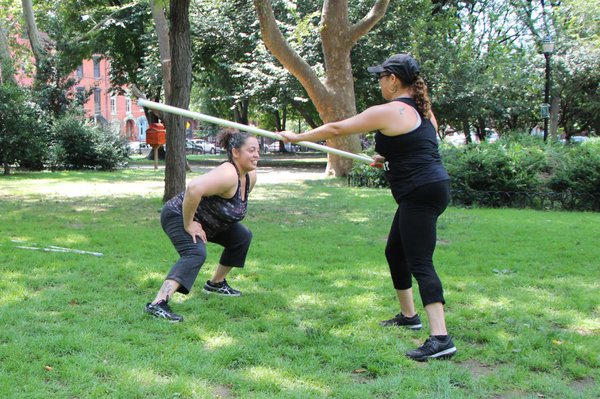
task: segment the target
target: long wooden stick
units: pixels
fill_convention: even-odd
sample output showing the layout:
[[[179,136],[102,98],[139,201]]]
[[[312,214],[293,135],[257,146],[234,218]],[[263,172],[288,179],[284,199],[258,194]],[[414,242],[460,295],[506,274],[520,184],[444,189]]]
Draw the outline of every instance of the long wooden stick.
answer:
[[[144,107],[174,114],[223,126],[245,131],[277,140],[283,140],[282,136],[272,132],[251,126],[245,125],[204,114],[191,111],[176,107],[171,106],[142,99],[138,99],[138,105]],[[371,164],[373,159],[365,155],[356,154],[311,142],[302,141],[296,144],[321,151],[338,155]]]

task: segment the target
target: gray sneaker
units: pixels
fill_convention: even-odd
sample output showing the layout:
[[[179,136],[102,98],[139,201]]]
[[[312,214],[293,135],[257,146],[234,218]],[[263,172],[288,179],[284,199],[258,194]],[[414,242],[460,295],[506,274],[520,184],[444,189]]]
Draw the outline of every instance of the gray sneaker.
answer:
[[[166,301],[162,300],[155,304],[147,303],[145,307],[145,312],[150,314],[158,318],[163,318],[168,320],[172,322],[179,322],[183,321],[183,317],[173,312]]]
[[[444,341],[440,340],[434,336],[430,336],[419,348],[406,352],[406,355],[410,358],[414,360],[423,362],[429,359],[440,359],[449,358],[456,354],[457,350],[449,334]]]
[[[415,316],[409,318],[405,316],[401,313],[398,313],[394,318],[380,322],[380,326],[384,327],[388,327],[393,326],[403,327],[414,330],[419,330],[422,328],[422,324],[420,318],[417,313]]]
[[[237,297],[241,295],[241,292],[230,287],[225,279],[219,283],[214,283],[209,280],[208,279],[203,288],[204,292],[209,293],[214,293],[225,296],[230,296]]]

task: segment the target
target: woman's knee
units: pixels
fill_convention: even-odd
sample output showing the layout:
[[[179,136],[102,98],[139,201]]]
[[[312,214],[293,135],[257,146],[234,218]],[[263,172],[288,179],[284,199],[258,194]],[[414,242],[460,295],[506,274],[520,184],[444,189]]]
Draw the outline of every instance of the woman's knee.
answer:
[[[239,238],[239,242],[247,246],[249,246],[251,242],[253,237],[253,233],[246,226],[240,225]]]
[[[186,247],[180,251],[180,255],[182,258],[186,258],[193,262],[193,263],[202,265],[207,257],[207,254],[205,245],[199,245],[195,244]]]

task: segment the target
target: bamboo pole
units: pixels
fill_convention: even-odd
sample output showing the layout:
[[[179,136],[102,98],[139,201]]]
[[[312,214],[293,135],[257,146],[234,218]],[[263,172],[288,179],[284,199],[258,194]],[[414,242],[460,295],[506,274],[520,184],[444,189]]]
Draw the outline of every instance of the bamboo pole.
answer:
[[[258,128],[230,121],[204,114],[191,111],[176,107],[171,106],[142,99],[138,99],[139,106],[169,113],[175,114],[189,118],[219,125],[245,131],[254,134],[271,138],[277,140],[283,140],[282,136],[272,132]],[[371,164],[373,159],[365,155],[356,154],[311,142],[303,141],[296,144],[321,151],[364,162]]]

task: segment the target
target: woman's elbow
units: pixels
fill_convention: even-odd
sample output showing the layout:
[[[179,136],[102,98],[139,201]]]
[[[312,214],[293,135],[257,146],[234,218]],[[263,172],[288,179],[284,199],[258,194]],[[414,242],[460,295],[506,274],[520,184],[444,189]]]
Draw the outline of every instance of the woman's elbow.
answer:
[[[332,138],[335,138],[343,136],[346,134],[342,128],[338,123],[332,123],[328,125],[329,136]]]
[[[196,182],[192,181],[187,185],[185,192],[185,196],[192,198],[201,198],[202,196],[202,192],[201,185]]]

